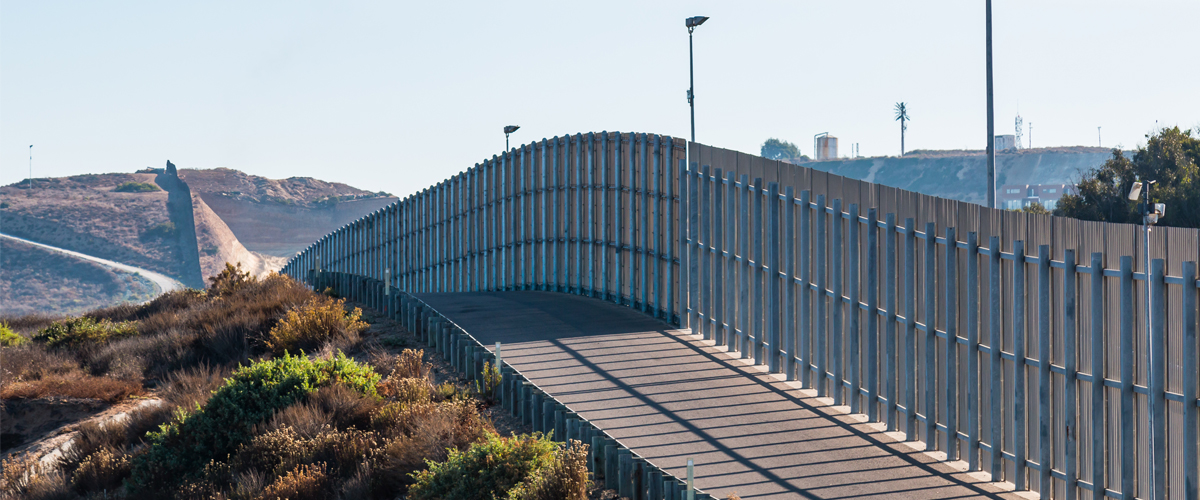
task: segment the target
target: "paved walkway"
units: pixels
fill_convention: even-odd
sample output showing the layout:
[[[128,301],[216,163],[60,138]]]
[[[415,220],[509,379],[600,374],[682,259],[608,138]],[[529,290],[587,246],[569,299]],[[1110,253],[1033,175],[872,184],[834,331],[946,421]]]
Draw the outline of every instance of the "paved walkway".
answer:
[[[999,489],[968,474],[962,473],[804,395],[799,390],[733,358],[696,337],[630,309],[594,299],[550,292],[494,292],[490,293],[420,294],[420,298],[488,346],[503,341],[504,359],[532,381],[651,462],[682,478],[687,457],[695,460],[698,487],[722,499],[732,491],[747,499],[784,498],[835,499],[885,497],[896,499],[972,498],[998,495]]]

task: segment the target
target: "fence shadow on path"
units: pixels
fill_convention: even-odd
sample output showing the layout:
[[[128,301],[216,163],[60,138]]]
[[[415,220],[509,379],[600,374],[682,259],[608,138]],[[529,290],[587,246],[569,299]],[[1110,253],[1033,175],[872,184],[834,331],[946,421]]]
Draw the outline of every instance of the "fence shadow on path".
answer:
[[[696,460],[697,486],[722,496],[735,491],[743,498],[860,498],[885,495],[901,498],[995,497],[1001,493],[995,486],[956,471],[923,454],[833,412],[784,383],[732,358],[722,350],[696,341],[691,335],[625,307],[584,297],[546,292],[494,292],[484,293],[421,294],[420,298],[489,347],[502,341],[504,359],[533,382],[648,460],[677,476],[683,476],[687,457]]]

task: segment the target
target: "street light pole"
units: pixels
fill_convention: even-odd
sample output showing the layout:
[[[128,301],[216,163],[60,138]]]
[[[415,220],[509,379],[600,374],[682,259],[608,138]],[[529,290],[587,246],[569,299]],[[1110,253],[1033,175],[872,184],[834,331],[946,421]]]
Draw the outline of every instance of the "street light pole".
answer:
[[[702,16],[693,16],[685,20],[685,24],[688,30],[689,40],[689,88],[687,94],[691,115],[691,141],[695,143],[695,124],[694,101],[694,69],[693,46],[693,32],[696,27],[704,23],[709,18]]]
[[[29,175],[28,184],[29,192],[32,193],[32,149],[33,145],[29,145]]]
[[[519,129],[521,127],[514,125],[504,126],[504,130],[506,141],[506,147],[505,151],[508,152],[510,148],[509,147],[509,135]]]
[[[989,208],[996,208],[995,159],[994,113],[993,100],[992,28],[991,0],[985,0],[986,10],[986,81],[987,101],[987,161],[988,183],[987,201]]]

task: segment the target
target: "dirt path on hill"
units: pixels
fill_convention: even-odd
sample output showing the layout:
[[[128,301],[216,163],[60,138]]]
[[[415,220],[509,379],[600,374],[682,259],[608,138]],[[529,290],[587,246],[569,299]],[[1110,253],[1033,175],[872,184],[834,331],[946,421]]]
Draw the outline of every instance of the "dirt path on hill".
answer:
[[[22,242],[94,262],[122,271],[139,274],[153,282],[159,290],[154,296],[184,288],[179,281],[159,273],[93,256],[44,244],[1,233],[0,237]]]

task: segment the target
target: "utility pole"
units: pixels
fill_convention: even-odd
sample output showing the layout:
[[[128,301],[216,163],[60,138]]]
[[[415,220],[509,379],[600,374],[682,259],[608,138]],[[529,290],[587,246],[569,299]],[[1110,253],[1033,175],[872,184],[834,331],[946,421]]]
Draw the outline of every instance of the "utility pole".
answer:
[[[993,88],[992,39],[992,27],[991,0],[985,0],[986,12],[986,65],[987,117],[987,166],[988,176],[987,199],[989,208],[996,208],[995,162]]]
[[[1098,133],[1098,143],[1099,147],[1104,147],[1102,146],[1102,142],[1101,127],[1100,126],[1097,127]]]
[[[32,194],[32,149],[33,145],[29,145],[29,177],[28,181],[29,193]]]

